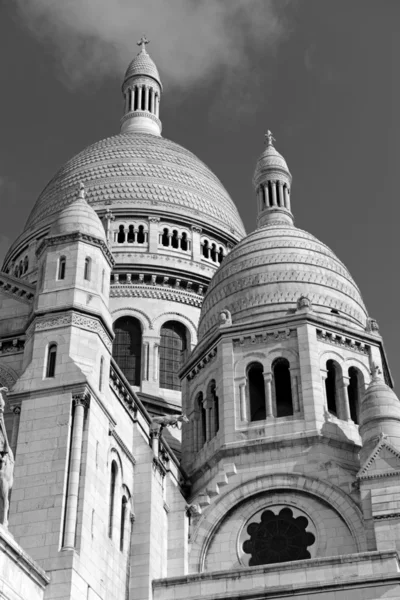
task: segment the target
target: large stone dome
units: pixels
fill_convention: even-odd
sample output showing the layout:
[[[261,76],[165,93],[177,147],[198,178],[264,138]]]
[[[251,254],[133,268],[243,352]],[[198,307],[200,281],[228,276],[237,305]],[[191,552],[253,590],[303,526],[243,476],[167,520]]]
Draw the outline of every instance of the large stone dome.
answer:
[[[295,312],[299,296],[307,296],[311,301],[314,312],[332,321],[340,320],[356,328],[365,328],[367,320],[367,312],[358,288],[347,269],[329,248],[310,234],[285,223],[276,223],[258,229],[242,240],[232,251],[224,261],[212,280],[202,307],[199,329],[199,337],[203,338],[214,331],[218,325],[220,312],[225,308],[231,312],[233,324],[242,323],[250,323],[283,317]]]
[[[62,209],[74,200],[79,181],[85,185],[87,201],[98,211],[111,205],[113,210],[124,209],[144,209],[148,214],[154,211],[170,214],[176,219],[180,215],[190,217],[195,225],[206,224],[240,239],[244,234],[244,228],[236,207],[220,181],[200,159],[179,145],[160,136],[136,132],[119,134],[100,141],[90,146],[71,159],[59,170],[40,195],[27,221],[25,230],[51,223]]]

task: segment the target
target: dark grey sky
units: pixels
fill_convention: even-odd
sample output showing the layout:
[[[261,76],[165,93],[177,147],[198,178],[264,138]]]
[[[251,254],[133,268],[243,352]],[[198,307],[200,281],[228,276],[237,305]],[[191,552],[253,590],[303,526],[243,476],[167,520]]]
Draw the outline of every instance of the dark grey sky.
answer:
[[[394,378],[400,378],[400,331],[398,257],[400,253],[398,183],[400,160],[400,2],[396,0],[276,0],[197,0],[196,9],[190,0],[113,0],[29,1],[29,14],[17,8],[26,3],[0,6],[0,71],[2,78],[0,101],[0,191],[2,214],[0,225],[0,257],[21,229],[40,191],[55,172],[69,157],[93,142],[118,131],[122,104],[120,86],[124,68],[136,52],[135,42],[143,30],[152,41],[148,50],[159,66],[164,85],[161,113],[165,136],[192,150],[220,177],[238,207],[248,232],[254,228],[256,207],[251,181],[257,155],[263,150],[263,134],[269,127],[277,138],[276,147],[285,157],[293,174],[292,205],[297,227],[306,229],[330,246],[345,263],[359,286],[370,313],[380,324]]]

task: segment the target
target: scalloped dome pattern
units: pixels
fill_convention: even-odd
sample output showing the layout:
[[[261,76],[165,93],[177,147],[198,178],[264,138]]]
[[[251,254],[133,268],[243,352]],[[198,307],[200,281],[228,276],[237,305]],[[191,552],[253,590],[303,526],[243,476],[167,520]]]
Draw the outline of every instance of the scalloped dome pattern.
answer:
[[[131,77],[140,75],[149,76],[156,80],[157,82],[161,84],[160,76],[157,68],[154,62],[151,58],[147,52],[142,51],[132,60],[125,74],[125,80]]]
[[[78,198],[60,212],[53,224],[50,231],[50,236],[57,235],[66,235],[78,231],[81,233],[99,238],[106,242],[106,237],[104,228],[98,216],[92,207],[84,200]]]
[[[40,195],[26,223],[25,230],[43,224],[43,220],[49,220],[75,199],[79,182],[84,182],[86,191],[86,199],[93,208],[115,207],[140,208],[157,210],[157,206],[164,212],[169,212],[175,217],[177,213],[189,216],[208,225],[212,222],[215,227],[240,239],[245,235],[244,227],[235,205],[220,181],[194,154],[173,142],[161,137],[143,133],[121,133],[91,145],[70,160],[59,170]]]
[[[336,319],[343,317],[355,327],[365,328],[368,315],[359,290],[347,269],[328,247],[308,233],[286,224],[277,224],[260,228],[241,241],[226,258],[212,279],[202,306],[199,328],[199,339],[203,338],[218,327],[220,311],[227,309],[231,312],[233,324],[242,323],[252,323],[270,318],[283,317],[293,313],[297,306],[297,300],[302,295],[308,296],[312,302],[314,311],[330,319]],[[340,315],[330,313],[332,309]]]

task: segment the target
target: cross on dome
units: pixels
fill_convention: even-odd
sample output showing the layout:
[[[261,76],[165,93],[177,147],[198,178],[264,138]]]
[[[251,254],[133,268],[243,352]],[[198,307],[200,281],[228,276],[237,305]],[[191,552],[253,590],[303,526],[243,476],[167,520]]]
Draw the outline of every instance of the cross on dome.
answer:
[[[272,132],[269,129],[265,135],[265,144],[268,146],[273,146],[273,142],[277,140],[273,137],[273,136]]]
[[[150,42],[145,35],[142,35],[141,39],[136,43],[138,44],[136,45],[141,46],[141,50],[142,52],[146,52],[146,45],[150,43]]]

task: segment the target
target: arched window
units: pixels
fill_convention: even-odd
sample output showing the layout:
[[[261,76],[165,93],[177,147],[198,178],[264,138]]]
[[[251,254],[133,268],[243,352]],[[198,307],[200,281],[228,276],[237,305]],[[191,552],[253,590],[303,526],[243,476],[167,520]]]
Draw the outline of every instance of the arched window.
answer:
[[[223,248],[221,247],[219,248],[218,257],[218,262],[221,263],[222,263],[224,256],[223,252]]]
[[[137,243],[142,244],[145,242],[144,227],[143,225],[139,225],[137,236]]]
[[[47,358],[46,373],[46,377],[51,378],[55,376],[56,359],[57,351],[57,345],[55,344],[51,344],[48,348]]]
[[[265,390],[263,369],[263,365],[259,363],[252,363],[249,367],[247,372],[250,407],[250,420],[253,421],[266,420],[266,405]]]
[[[288,360],[284,358],[279,358],[274,361],[272,366],[276,408],[276,417],[293,416],[293,405],[291,384],[290,367]]]
[[[28,256],[25,256],[24,261],[24,272],[25,274],[28,270],[29,266],[29,261]]]
[[[113,527],[114,515],[115,493],[116,487],[116,483],[118,468],[116,462],[112,461],[111,467],[110,488],[109,510],[109,514],[108,533],[109,537],[112,538]]]
[[[340,373],[338,364],[334,361],[330,359],[326,362],[327,376],[325,381],[327,404],[328,411],[333,414],[337,416],[338,414],[338,408],[339,404],[338,399],[338,385],[339,373]]]
[[[205,258],[209,258],[209,244],[207,240],[206,239],[203,243],[202,253]]]
[[[216,394],[216,385],[215,380],[211,380],[207,388],[207,401],[209,405],[209,409],[211,410],[211,417],[210,422],[211,427],[210,438],[216,435],[219,429],[219,411],[218,398]]]
[[[210,256],[213,262],[216,262],[217,260],[217,253],[216,244],[213,243],[211,247],[211,249]]]
[[[364,384],[363,376],[360,370],[354,367],[350,367],[348,371],[349,379],[350,379],[348,387],[347,386],[348,393],[350,416],[354,423],[357,424],[359,423],[359,411],[361,399],[361,396],[363,392]]]
[[[113,356],[129,382],[132,385],[140,386],[141,380],[141,363],[142,341],[142,330],[140,322],[136,318],[130,317],[121,317],[115,322],[114,326],[115,338],[113,344]]]
[[[170,239],[169,232],[168,228],[164,228],[162,236],[162,245],[168,247],[170,244]]]
[[[204,405],[203,394],[202,392],[199,392],[196,397],[195,405],[197,413],[197,450],[201,449],[205,443],[207,438],[206,430],[207,426],[206,419],[206,410]]]
[[[19,267],[19,278],[23,273],[23,264],[22,260],[20,260]]]
[[[17,264],[14,269],[14,276],[17,277],[18,277],[19,270],[18,268],[18,264]]]
[[[121,506],[121,513],[120,534],[120,551],[122,552],[124,549],[124,539],[125,535],[126,519],[127,505],[128,501],[125,495],[122,497]]]
[[[178,249],[179,245],[178,232],[177,230],[173,230],[173,234],[171,240],[171,245],[174,249]]]
[[[129,225],[127,239],[128,243],[133,243],[135,240],[135,236],[134,227],[133,225]]]
[[[125,241],[126,235],[125,237],[124,225],[120,225],[119,228],[117,239],[117,242],[120,243],[124,243]]]
[[[91,273],[91,259],[88,257],[85,258],[84,275],[84,279],[88,281],[90,281]]]
[[[99,391],[102,391],[103,384],[103,380],[104,362],[104,357],[102,356],[100,360],[99,380]]]
[[[58,280],[63,280],[65,279],[66,269],[66,260],[65,256],[61,256],[59,260],[58,269]]]
[[[188,244],[186,231],[182,233],[181,244],[181,248],[183,251],[187,251],[188,249]]]
[[[175,321],[168,321],[161,327],[160,352],[160,387],[175,390],[180,390],[181,386],[178,374],[179,370],[182,366],[187,346],[187,328],[182,324]]]

